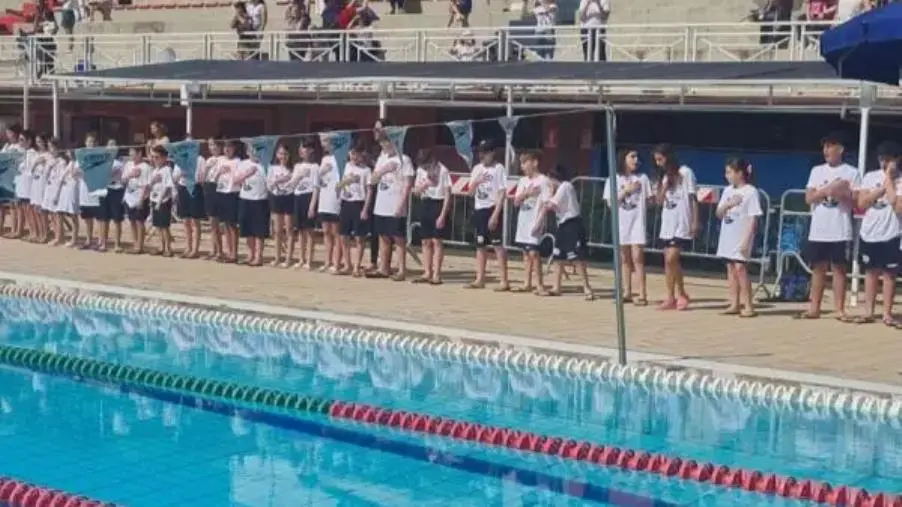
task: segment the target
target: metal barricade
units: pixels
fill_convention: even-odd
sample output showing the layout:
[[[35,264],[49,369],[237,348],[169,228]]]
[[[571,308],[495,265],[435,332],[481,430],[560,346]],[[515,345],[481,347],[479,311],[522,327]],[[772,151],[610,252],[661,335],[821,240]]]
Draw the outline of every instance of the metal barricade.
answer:
[[[589,246],[594,248],[613,249],[609,210],[604,198],[604,189],[607,178],[597,177],[577,177],[573,182],[579,196],[589,239]],[[723,186],[699,185],[697,196],[699,203],[699,216],[700,228],[688,249],[680,254],[690,258],[715,259],[720,229],[720,222],[715,213]],[[758,281],[754,292],[764,291],[766,297],[771,294],[765,283],[765,278],[770,268],[769,244],[771,233],[771,216],[776,211],[772,210],[770,195],[759,189],[763,219],[757,228],[749,263],[759,266]],[[660,230],[660,209],[656,206],[649,206],[646,223],[647,245],[646,252],[664,253],[656,246]]]

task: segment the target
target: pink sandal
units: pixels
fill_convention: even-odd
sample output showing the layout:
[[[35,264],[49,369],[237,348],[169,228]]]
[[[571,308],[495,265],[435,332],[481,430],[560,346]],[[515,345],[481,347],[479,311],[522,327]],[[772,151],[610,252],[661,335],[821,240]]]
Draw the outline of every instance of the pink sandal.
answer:
[[[662,301],[657,307],[657,310],[664,311],[669,310],[673,310],[677,308],[677,304],[675,301],[671,300],[664,300],[666,301]]]
[[[682,297],[682,296],[677,299],[676,304],[676,309],[679,311],[683,311],[689,308],[690,300],[688,297]]]

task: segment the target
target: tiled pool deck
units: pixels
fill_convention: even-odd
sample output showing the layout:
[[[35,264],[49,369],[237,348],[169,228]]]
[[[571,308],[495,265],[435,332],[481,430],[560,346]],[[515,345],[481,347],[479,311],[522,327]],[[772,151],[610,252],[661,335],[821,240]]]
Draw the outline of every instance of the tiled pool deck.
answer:
[[[606,347],[616,347],[615,311],[610,299],[611,271],[592,270],[593,281],[603,298],[589,304],[577,293],[557,298],[463,290],[462,285],[471,275],[471,261],[454,255],[447,260],[446,285],[436,287],[386,281],[358,279],[267,267],[257,268],[158,257],[89,252],[0,239],[0,271],[204,297],[218,298],[429,325],[547,340],[560,343]],[[790,318],[801,306],[784,304],[762,308],[758,319],[742,319],[717,315],[723,306],[724,284],[719,280],[693,278],[688,281],[695,303],[689,312],[660,312],[651,307],[626,309],[629,349],[696,360],[830,376],[902,386],[902,332],[876,324],[865,326],[840,323],[826,316],[818,321],[795,321]],[[663,278],[652,274],[648,282],[651,299],[662,292]],[[513,262],[511,276],[516,282],[521,275],[519,262]]]

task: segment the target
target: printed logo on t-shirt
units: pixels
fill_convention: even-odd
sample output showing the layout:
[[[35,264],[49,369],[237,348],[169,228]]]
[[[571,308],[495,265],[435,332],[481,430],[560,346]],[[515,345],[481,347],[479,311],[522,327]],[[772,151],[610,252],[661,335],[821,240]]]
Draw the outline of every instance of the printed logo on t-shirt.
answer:
[[[483,182],[477,186],[476,192],[475,194],[477,199],[482,200],[486,200],[490,199],[489,182]]]
[[[620,201],[620,208],[625,211],[630,211],[635,209],[639,206],[636,198],[638,194],[630,194],[627,198]],[[619,190],[619,193],[623,193],[627,190],[627,185],[622,185]]]
[[[675,209],[683,197],[681,192],[677,191],[668,190],[665,194],[664,207],[667,209]]]
[[[328,175],[324,175],[326,176],[321,177],[319,181],[319,187],[323,189],[327,188],[329,186],[330,182],[330,176]]]
[[[823,201],[819,204],[827,208],[837,208],[840,202],[831,196],[826,196]],[[829,181],[825,181],[824,184],[825,186],[829,184]]]

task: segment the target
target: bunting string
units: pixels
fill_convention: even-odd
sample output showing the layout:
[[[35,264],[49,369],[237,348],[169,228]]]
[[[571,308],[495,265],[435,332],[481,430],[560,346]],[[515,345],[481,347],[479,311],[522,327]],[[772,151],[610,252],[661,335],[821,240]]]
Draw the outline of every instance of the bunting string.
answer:
[[[450,132],[457,154],[470,165],[473,161],[474,124],[496,122],[501,128],[507,142],[511,142],[514,131],[521,120],[525,119],[585,113],[586,108],[487,118],[460,120],[386,127],[383,131],[399,153],[404,153],[404,144],[408,131],[413,128],[447,127]],[[264,135],[233,139],[225,138],[220,141],[237,141],[245,144],[255,159],[267,169],[273,160],[275,152],[281,140],[316,136],[328,140],[331,152],[336,161],[339,178],[343,173],[355,134],[371,133],[371,128],[295,133],[280,135]],[[103,147],[79,148],[74,151],[75,158],[84,175],[84,181],[89,191],[101,190],[109,182],[118,151],[133,148],[144,148],[144,144],[120,145],[115,148]],[[190,139],[164,144],[171,161],[179,166],[186,187],[192,194],[195,186],[194,176],[203,141]],[[22,160],[16,154],[0,154],[0,187],[12,191],[14,177]]]

